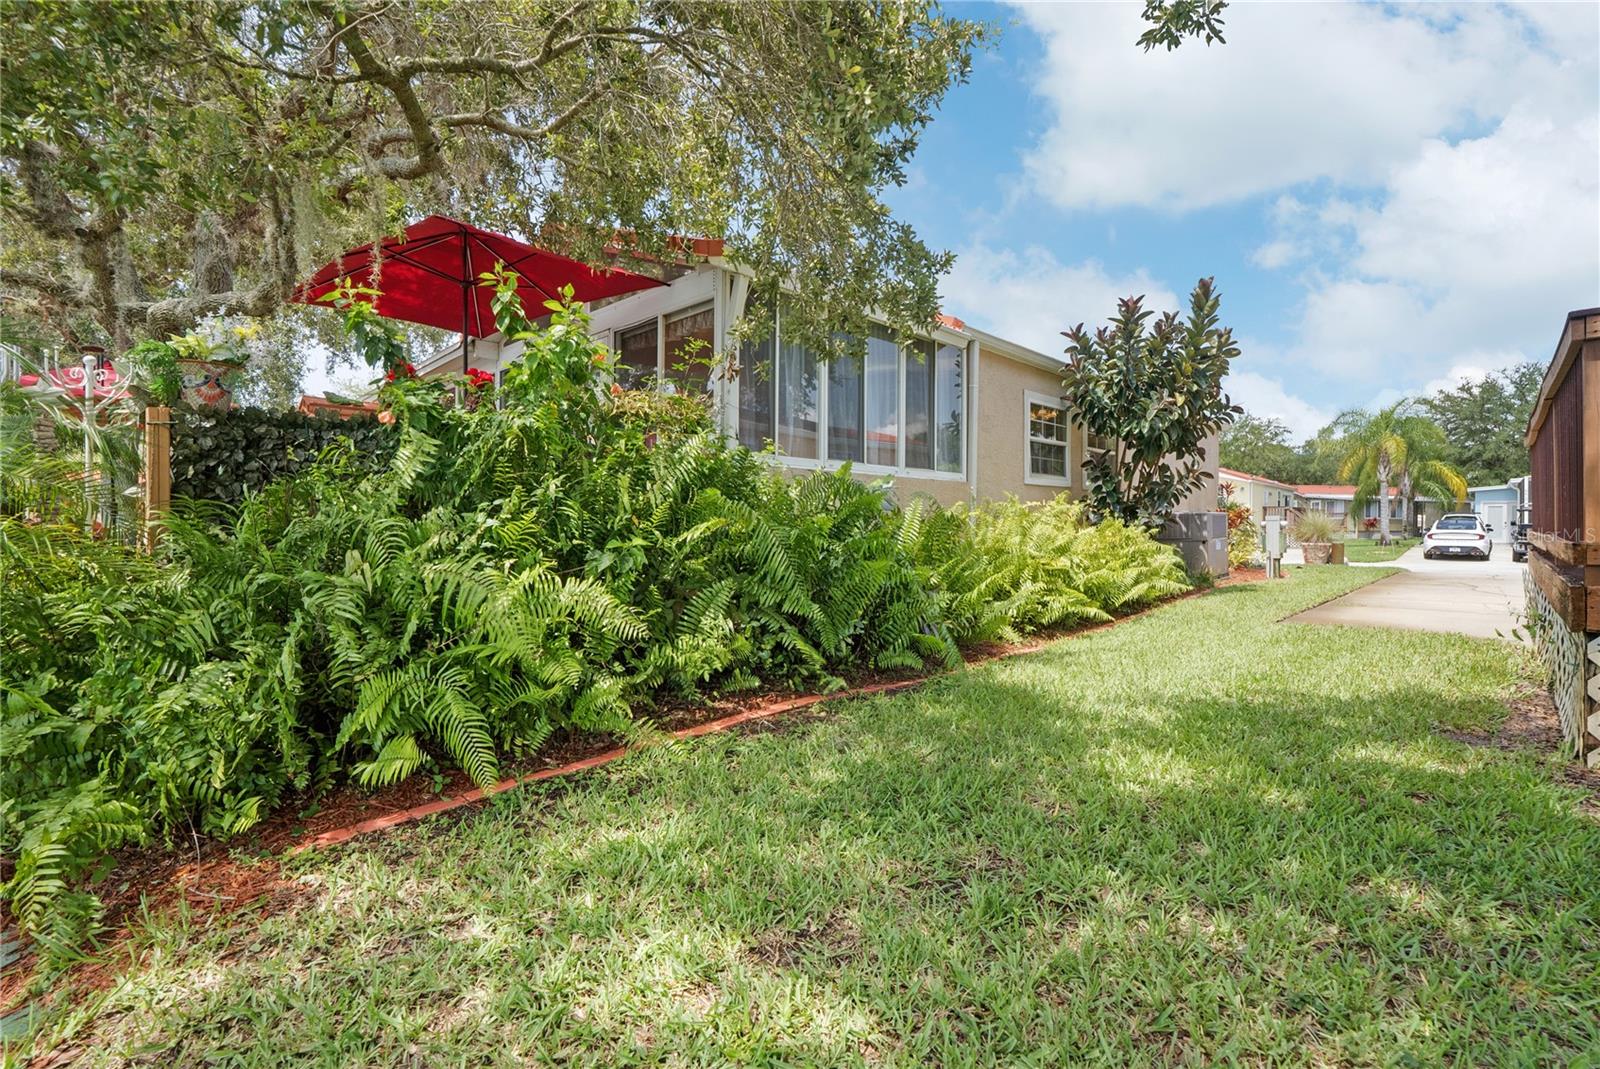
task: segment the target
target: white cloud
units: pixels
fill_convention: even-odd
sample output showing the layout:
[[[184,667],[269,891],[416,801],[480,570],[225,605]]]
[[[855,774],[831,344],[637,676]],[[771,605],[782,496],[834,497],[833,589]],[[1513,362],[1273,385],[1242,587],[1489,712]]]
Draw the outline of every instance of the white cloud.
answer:
[[[1143,52],[1132,45],[1142,28],[1139,4],[1022,5],[1019,15],[1041,36],[1047,50],[1034,87],[1053,119],[1024,160],[1036,192],[1064,209],[1140,206],[1185,210],[1233,201],[1317,180],[1363,185],[1382,179],[1425,138],[1471,130],[1500,117],[1507,101],[1527,97],[1564,111],[1592,104],[1592,86],[1572,77],[1572,67],[1592,67],[1596,17],[1592,5],[1534,5],[1532,10],[1495,5],[1235,4],[1227,10],[1227,45],[1186,44],[1175,51]]]
[[[1388,403],[1521,361],[1543,359],[1564,312],[1600,301],[1600,4],[1389,5],[1257,3],[1229,6],[1226,45],[1143,53],[1132,45],[1140,30],[1137,4],[1030,5],[1018,13],[1041,36],[1046,52],[1033,77],[1049,121],[1023,157],[1027,192],[1067,212],[1136,208],[1175,212],[1261,202],[1270,233],[1246,255],[1256,267],[1282,273],[1283,302],[1266,323],[1237,325],[1257,331],[1287,324],[1283,345],[1248,347],[1228,382],[1236,401],[1309,436],[1348,402]],[[1067,266],[1039,248],[1016,253],[982,245],[964,255],[946,289],[971,320],[1054,353],[1062,348],[1055,331],[1079,320],[1102,321],[1121,291],[1138,292],[1151,282],[1145,271],[1115,279],[1093,261]],[[1170,292],[1158,306],[1177,307]]]
[[[1365,407],[1375,409],[1388,406],[1404,398],[1419,399],[1472,382],[1481,382],[1493,374],[1528,358],[1519,351],[1469,352],[1461,357],[1462,362],[1454,364],[1441,374],[1420,384],[1405,388],[1390,386],[1379,390]]]
[[[1565,121],[1535,117],[1521,107],[1487,135],[1450,144],[1434,138],[1423,142],[1413,158],[1392,169],[1376,207],[1323,214],[1326,242],[1351,250],[1332,275],[1309,279],[1299,337],[1291,358],[1315,367],[1343,366],[1355,377],[1395,376],[1416,381],[1440,376],[1453,365],[1473,363],[1466,354],[1495,351],[1512,360],[1547,358],[1547,352],[1527,352],[1528,339],[1553,335],[1560,317],[1568,310],[1593,304],[1600,291],[1600,114]]]
[[[1271,270],[1281,268],[1303,257],[1305,250],[1301,243],[1285,239],[1279,239],[1267,243],[1257,248],[1251,255],[1251,261],[1263,268]]]
[[[1063,265],[1051,251],[1031,245],[1020,252],[979,245],[958,252],[955,267],[942,283],[945,309],[976,326],[1051,355],[1060,355],[1066,346],[1060,332],[1081,323],[1095,327],[1114,316],[1119,298],[1145,294],[1145,307],[1160,311],[1184,309],[1174,292],[1142,270],[1114,276],[1095,260]]]
[[[1290,428],[1292,441],[1298,442],[1311,437],[1338,414],[1335,410],[1316,406],[1289,392],[1281,381],[1250,371],[1233,371],[1226,379],[1226,389],[1232,401],[1254,416],[1278,419]]]

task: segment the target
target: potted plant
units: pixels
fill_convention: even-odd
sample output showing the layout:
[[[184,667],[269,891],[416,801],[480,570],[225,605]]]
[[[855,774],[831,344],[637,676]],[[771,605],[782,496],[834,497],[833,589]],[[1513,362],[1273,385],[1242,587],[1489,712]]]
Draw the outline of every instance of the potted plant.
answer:
[[[121,365],[127,375],[131,391],[148,405],[171,406],[179,400],[183,391],[183,379],[178,364],[178,351],[171,343],[152,340],[147,340],[136,345],[122,358]]]
[[[248,361],[254,353],[261,326],[218,316],[210,318],[188,334],[171,336],[168,343],[174,352],[181,385],[181,399],[192,407],[226,409],[231,406],[232,394]]]
[[[1290,534],[1301,546],[1305,564],[1328,564],[1332,554],[1332,544],[1343,534],[1333,517],[1324,512],[1308,510],[1297,516],[1291,524]]]

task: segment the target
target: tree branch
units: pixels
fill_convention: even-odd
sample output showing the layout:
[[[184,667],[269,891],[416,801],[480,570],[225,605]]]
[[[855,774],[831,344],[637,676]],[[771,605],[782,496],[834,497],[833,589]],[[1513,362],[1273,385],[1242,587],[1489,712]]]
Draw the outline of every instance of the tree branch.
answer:
[[[441,163],[439,139],[426,110],[411,83],[410,76],[399,73],[382,63],[371,50],[363,36],[351,26],[341,42],[360,72],[369,80],[384,87],[393,96],[407,123],[411,140],[416,149],[416,157],[410,160],[400,157],[383,157],[373,161],[375,168],[385,177],[398,180],[413,179],[436,173]]]
[[[53,298],[63,304],[75,307],[86,307],[92,304],[91,295],[85,287],[74,285],[64,278],[20,269],[0,268],[0,284],[24,287]]]
[[[513,137],[529,141],[543,140],[562,129],[605,94],[607,86],[596,84],[563,111],[541,126],[533,127],[514,123],[492,112],[461,113],[441,116],[436,120],[440,125],[453,128],[476,126],[486,127]],[[396,131],[390,131],[379,137],[388,140],[409,136]]]

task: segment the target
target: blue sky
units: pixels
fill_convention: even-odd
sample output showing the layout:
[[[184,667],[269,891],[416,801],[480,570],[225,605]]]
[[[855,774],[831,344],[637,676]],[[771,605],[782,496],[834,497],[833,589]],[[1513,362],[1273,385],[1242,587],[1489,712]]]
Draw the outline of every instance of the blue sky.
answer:
[[[1159,308],[1178,307],[1196,278],[1217,276],[1225,314],[1245,350],[1230,379],[1229,392],[1252,412],[1284,419],[1298,435],[1308,435],[1339,410],[1423,392],[1525,359],[1546,360],[1566,310],[1600,304],[1600,4],[1469,5],[1233,4],[1226,13],[1228,44],[1145,54],[1135,44],[1139,4],[955,5],[950,13],[999,24],[999,42],[976,60],[970,84],[954,89],[925,135],[905,186],[889,195],[891,206],[931,244],[957,252],[957,266],[942,287],[946,308],[972,323],[1050,352],[1061,351],[1060,329],[1107,318],[1118,295],[1145,292]]]

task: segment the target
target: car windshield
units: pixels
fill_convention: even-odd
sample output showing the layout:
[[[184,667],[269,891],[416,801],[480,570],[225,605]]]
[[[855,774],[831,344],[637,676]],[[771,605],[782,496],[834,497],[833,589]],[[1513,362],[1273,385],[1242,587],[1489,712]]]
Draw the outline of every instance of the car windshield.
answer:
[[[1435,525],[1436,530],[1458,531],[1467,530],[1475,530],[1478,525],[1477,517],[1467,516],[1447,516],[1441,518]]]

